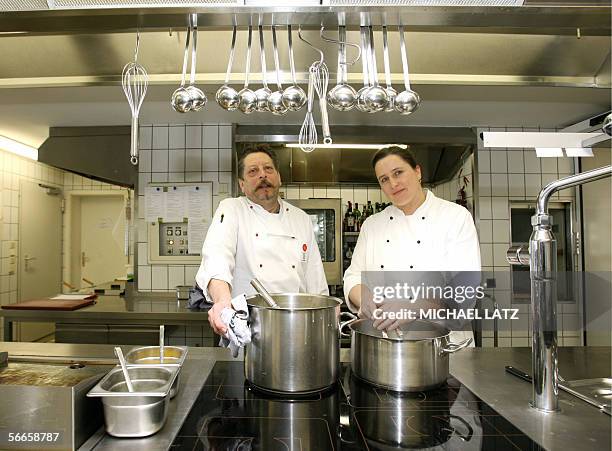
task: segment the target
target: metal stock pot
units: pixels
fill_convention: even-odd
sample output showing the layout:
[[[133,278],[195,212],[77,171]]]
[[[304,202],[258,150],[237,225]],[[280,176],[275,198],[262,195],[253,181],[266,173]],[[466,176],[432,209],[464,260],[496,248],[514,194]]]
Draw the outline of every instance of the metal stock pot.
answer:
[[[353,374],[369,383],[396,391],[422,391],[431,389],[444,384],[449,374],[448,355],[467,347],[473,339],[469,338],[459,343],[453,343],[449,341],[450,331],[441,325],[426,321],[415,321],[399,326],[400,333],[391,331],[387,333],[374,328],[371,318],[345,322],[342,326],[349,326],[351,330],[351,363]]]
[[[339,369],[339,327],[335,309],[343,302],[339,299],[328,296],[305,294],[282,293],[271,295],[280,308],[271,308],[258,294],[247,298],[252,340],[245,348],[245,377],[252,384],[261,389],[273,392],[288,393],[306,393],[319,391],[328,387],[336,382]]]

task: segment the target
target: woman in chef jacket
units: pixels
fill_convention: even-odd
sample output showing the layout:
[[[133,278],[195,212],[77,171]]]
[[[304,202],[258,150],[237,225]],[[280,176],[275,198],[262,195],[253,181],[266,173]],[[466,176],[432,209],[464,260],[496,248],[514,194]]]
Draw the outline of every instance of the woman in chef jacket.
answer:
[[[421,185],[421,170],[410,150],[392,146],[377,151],[372,162],[375,173],[382,190],[393,204],[384,210],[367,218],[364,222],[352,257],[351,264],[344,274],[344,291],[350,308],[358,311],[361,318],[373,318],[375,328],[391,330],[397,328],[401,322],[380,316],[380,312],[385,310],[385,301],[374,302],[372,294],[362,283],[362,272],[401,271],[405,278],[409,278],[409,271],[420,274],[451,273],[472,274],[471,283],[479,284],[480,280],[479,273],[481,269],[479,245],[473,220],[469,211],[460,205],[437,198],[431,191],[423,189]],[[440,309],[449,307],[449,303],[440,299],[422,298],[416,304],[422,309]],[[478,280],[474,281],[474,274]]]

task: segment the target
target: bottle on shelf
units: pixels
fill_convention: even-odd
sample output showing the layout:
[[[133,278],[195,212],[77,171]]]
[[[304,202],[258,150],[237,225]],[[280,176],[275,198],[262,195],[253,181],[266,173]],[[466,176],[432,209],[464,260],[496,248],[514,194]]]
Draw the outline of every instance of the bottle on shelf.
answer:
[[[371,201],[368,201],[367,204],[367,217],[368,217],[374,214],[373,206]]]
[[[354,220],[354,224],[353,231],[355,232],[359,232],[361,223],[361,213],[359,209],[357,201],[355,204],[355,208],[353,214]]]
[[[348,200],[348,207],[344,217],[343,224],[343,230],[346,231],[353,231],[354,225],[353,221],[354,219],[352,206],[352,202]]]
[[[360,230],[363,223],[368,216],[369,216],[366,204],[363,205],[361,216],[360,219],[360,224],[359,228]]]

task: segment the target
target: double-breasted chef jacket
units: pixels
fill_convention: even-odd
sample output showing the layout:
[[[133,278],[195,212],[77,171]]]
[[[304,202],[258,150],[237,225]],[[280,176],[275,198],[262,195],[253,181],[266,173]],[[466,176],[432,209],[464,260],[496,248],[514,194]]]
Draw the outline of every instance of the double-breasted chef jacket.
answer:
[[[472,271],[479,272],[481,268],[479,245],[477,234],[472,217],[467,209],[457,204],[438,198],[430,191],[426,189],[426,200],[412,215],[406,215],[398,208],[392,205],[382,211],[367,218],[363,223],[350,265],[344,275],[344,293],[349,306],[348,294],[353,287],[361,283],[362,271],[446,271],[453,272]]]
[[[256,293],[249,283],[252,278],[257,278],[270,293],[297,292],[328,295],[328,288],[318,247],[315,238],[311,219],[304,211],[279,198],[280,208],[279,213],[271,213],[245,197],[222,199],[214,215],[202,248],[202,261],[196,276],[196,281],[209,301],[211,301],[207,288],[211,279],[223,280],[231,286],[232,297],[242,294],[250,295]]]

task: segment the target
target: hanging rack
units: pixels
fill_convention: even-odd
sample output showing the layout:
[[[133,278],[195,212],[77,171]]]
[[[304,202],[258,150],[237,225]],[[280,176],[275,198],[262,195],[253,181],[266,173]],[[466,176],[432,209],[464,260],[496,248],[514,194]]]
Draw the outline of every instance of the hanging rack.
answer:
[[[325,27],[321,25],[320,32],[320,36],[322,40],[328,42],[336,44],[340,46],[347,45],[356,48],[358,52],[357,57],[353,61],[349,62],[344,61],[339,63],[342,65],[352,66],[360,60],[362,51],[360,46],[357,44],[351,43],[347,41],[343,41],[339,39],[335,39],[328,37],[323,34]],[[338,28],[343,27],[342,25]]]
[[[302,36],[301,24],[298,27],[298,36],[300,40],[301,40],[317,52],[318,52],[320,56],[320,60],[316,64],[320,65],[324,64],[324,54],[322,50],[316,47]]]

